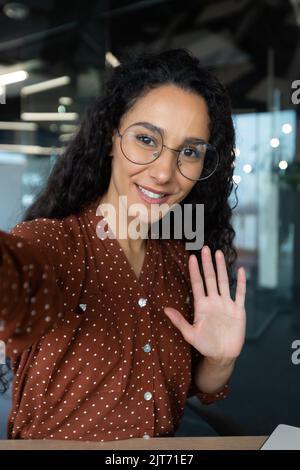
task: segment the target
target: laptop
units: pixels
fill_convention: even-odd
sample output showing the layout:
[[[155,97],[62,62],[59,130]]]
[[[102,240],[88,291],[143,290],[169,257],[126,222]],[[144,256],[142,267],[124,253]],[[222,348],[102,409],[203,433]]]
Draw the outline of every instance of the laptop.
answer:
[[[283,424],[279,424],[275,429],[269,437],[265,442],[261,448],[261,450],[300,450],[300,428]]]

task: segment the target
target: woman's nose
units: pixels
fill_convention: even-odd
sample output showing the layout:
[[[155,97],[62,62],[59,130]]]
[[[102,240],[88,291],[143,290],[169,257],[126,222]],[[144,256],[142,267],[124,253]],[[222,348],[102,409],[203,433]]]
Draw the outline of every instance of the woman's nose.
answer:
[[[163,147],[160,156],[152,163],[151,163],[149,171],[151,176],[155,179],[161,183],[166,183],[172,178],[175,173],[177,169],[177,154],[173,150],[166,148],[168,147]]]

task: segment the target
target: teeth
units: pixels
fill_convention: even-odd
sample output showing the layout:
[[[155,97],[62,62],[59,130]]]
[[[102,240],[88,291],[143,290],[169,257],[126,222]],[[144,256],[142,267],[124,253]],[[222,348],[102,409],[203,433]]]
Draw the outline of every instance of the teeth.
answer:
[[[156,199],[161,198],[165,196],[165,194],[160,194],[152,193],[152,192],[147,190],[140,186],[138,186],[141,191],[146,195],[149,197],[154,198]]]

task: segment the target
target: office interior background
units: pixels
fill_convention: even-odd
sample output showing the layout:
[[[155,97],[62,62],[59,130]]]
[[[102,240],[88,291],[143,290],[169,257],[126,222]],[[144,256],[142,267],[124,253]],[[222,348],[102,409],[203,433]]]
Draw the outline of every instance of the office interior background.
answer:
[[[8,231],[21,220],[22,215],[47,177],[52,166],[76,131],[88,105],[100,92],[103,80],[110,68],[115,67],[127,54],[181,47],[187,48],[212,69],[229,90],[232,102],[237,138],[234,181],[238,203],[233,213],[239,264],[246,266],[248,283],[246,342],[231,381],[231,394],[226,400],[207,406],[202,405],[196,397],[188,399],[182,424],[177,432],[177,436],[228,435],[267,435],[280,423],[300,426],[300,364],[292,360],[295,344],[300,345],[300,217],[300,147],[299,143],[300,79],[300,0],[134,0],[91,0],[69,2],[65,0],[27,0],[12,3],[0,0],[0,229]],[[6,439],[6,422],[11,404],[11,388],[0,399],[0,438]],[[236,199],[233,193],[231,204],[235,205]]]

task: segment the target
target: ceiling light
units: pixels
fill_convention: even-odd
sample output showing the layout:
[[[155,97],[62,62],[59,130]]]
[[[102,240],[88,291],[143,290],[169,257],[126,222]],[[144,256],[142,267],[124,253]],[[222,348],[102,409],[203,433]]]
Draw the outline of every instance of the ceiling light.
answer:
[[[78,126],[77,126],[73,124],[61,124],[60,127],[60,131],[63,133],[76,132],[78,130]]]
[[[66,106],[70,106],[73,102],[73,99],[70,97],[60,97],[59,100],[59,104]]]
[[[78,119],[78,113],[21,113],[21,119],[27,121],[27,120],[32,121],[73,121]]]
[[[29,8],[25,5],[23,3],[15,2],[9,2],[4,5],[3,9],[3,13],[8,17],[11,19],[16,20],[23,20],[28,17],[29,12]]]
[[[285,123],[281,126],[283,127],[281,128],[283,133],[287,134],[291,133],[293,129],[291,124],[287,123]]]
[[[272,148],[276,148],[279,147],[280,143],[279,139],[277,138],[272,138],[270,141],[270,145]]]
[[[27,145],[5,144],[0,144],[0,151],[6,152],[19,153],[37,155],[48,155],[59,154],[63,153],[64,149],[55,147],[44,147],[33,145]]]
[[[243,171],[247,174],[251,173],[252,171],[252,165],[250,164],[245,164],[243,167]]]
[[[0,86],[7,85],[19,82],[24,80],[28,78],[28,74],[26,71],[22,70],[18,71],[12,72],[5,74],[1,74],[0,77]]]
[[[23,87],[21,90],[21,95],[24,96],[30,95],[36,93],[50,89],[51,89],[63,86],[68,84],[71,82],[71,78],[68,76],[63,76],[57,78],[41,82]]]
[[[288,165],[287,161],[283,160],[281,160],[278,165],[281,170],[286,170],[288,166]]]
[[[115,67],[119,66],[120,64],[119,60],[110,52],[107,52],[105,55],[105,59],[107,64],[112,66]]]
[[[8,130],[27,131],[36,131],[38,127],[36,123],[27,122],[29,123],[17,122],[8,121],[6,122],[4,121],[0,121],[0,129],[3,130]]]

